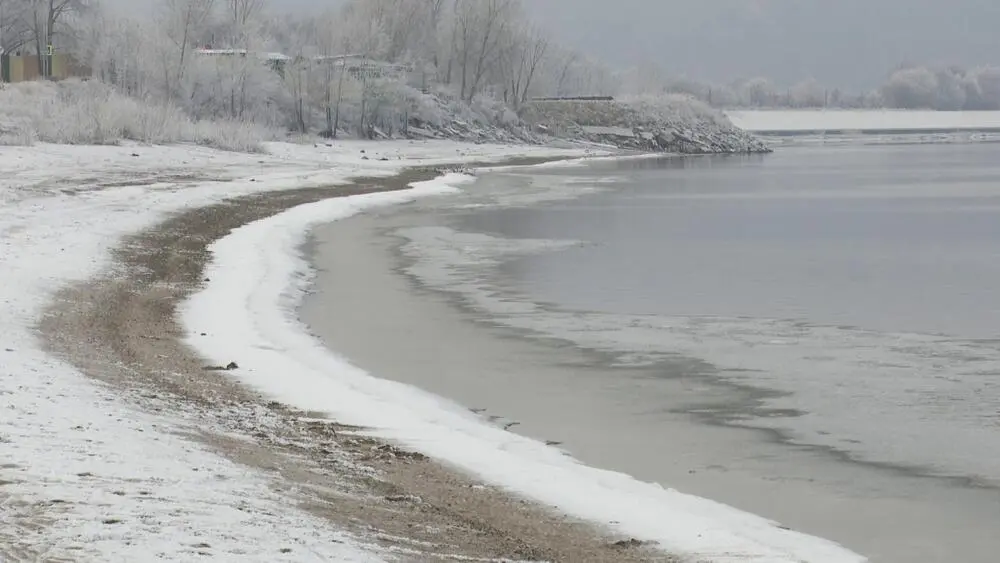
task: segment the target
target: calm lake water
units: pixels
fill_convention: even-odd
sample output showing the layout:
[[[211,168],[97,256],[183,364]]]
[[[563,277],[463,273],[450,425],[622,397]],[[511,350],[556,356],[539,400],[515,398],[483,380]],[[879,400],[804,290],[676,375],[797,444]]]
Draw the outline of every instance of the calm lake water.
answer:
[[[780,432],[793,442],[833,448],[853,458],[994,484],[1000,483],[1000,144],[967,144],[784,148],[769,156],[639,160],[485,180],[487,194],[491,184],[543,186],[553,193],[590,193],[526,206],[513,202],[464,213],[455,222],[454,241],[411,233],[412,249],[460,243],[464,273],[466,291],[475,286],[479,306],[504,318],[506,323],[618,355],[623,363],[648,363],[681,357],[721,382],[760,390],[768,396],[754,412],[713,412],[720,419]],[[493,270],[470,275],[476,261]]]
[[[574,167],[520,168],[485,174],[461,195],[432,199],[328,226],[316,233],[313,254],[320,275],[302,311],[312,330],[362,369],[448,397],[519,433],[555,442],[582,461],[765,515],[801,531],[833,539],[880,562],[994,562],[1000,546],[1000,375],[1000,143],[807,146],[783,146],[775,155],[602,161]]]
[[[613,313],[722,316],[793,319],[828,325],[850,325],[873,330],[943,334],[967,338],[1000,338],[1000,145],[973,145],[786,149],[767,157],[657,160],[637,169],[633,163],[617,189],[555,205],[506,209],[471,217],[465,226],[519,238],[570,239],[592,243],[576,249],[519,260],[506,269],[533,297],[567,307]]]

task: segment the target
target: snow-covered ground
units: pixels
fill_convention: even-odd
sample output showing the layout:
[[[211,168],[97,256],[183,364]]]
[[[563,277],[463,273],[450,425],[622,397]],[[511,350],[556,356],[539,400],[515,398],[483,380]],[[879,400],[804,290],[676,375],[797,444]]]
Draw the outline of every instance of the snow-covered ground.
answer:
[[[623,535],[660,543],[663,548],[701,561],[724,562],[812,563],[859,562],[864,558],[827,541],[784,529],[762,518],[714,502],[634,480],[628,476],[587,467],[546,445],[496,428],[460,406],[420,390],[369,375],[328,350],[306,332],[294,314],[310,275],[309,266],[299,252],[309,227],[419,196],[446,195],[470,178],[452,175],[418,185],[411,193],[371,194],[305,205],[243,227],[213,244],[208,286],[185,303],[181,315],[192,345],[212,362],[223,363],[239,357],[241,368],[233,373],[244,382],[278,400],[308,411],[324,412],[344,423],[374,428],[376,434],[457,466],[492,484],[502,486],[576,517],[612,527]]]
[[[259,561],[372,561],[390,557],[358,538],[349,537],[296,508],[269,488],[268,477],[225,460],[178,434],[192,429],[181,414],[157,415],[136,411],[110,389],[95,384],[71,366],[44,353],[36,327],[45,308],[59,288],[99,275],[111,265],[109,252],[123,236],[152,226],[167,214],[248,193],[337,183],[353,176],[390,175],[410,166],[503,159],[511,156],[568,154],[564,151],[518,146],[464,145],[448,142],[339,142],[334,146],[268,145],[269,155],[237,154],[189,146],[66,146],[0,147],[0,423],[0,561],[72,560],[77,561],[190,561],[204,553],[222,560]]]
[[[953,112],[922,110],[732,110],[725,113],[736,126],[751,132],[762,133],[795,133],[835,131],[852,132],[959,131],[1000,130],[1000,111],[979,111]]]

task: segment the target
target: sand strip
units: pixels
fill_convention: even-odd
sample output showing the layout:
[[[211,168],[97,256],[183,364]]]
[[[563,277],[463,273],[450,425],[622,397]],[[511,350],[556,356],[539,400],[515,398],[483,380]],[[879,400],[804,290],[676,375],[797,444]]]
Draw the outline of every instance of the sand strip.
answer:
[[[49,349],[141,408],[185,417],[191,439],[214,446],[221,455],[273,476],[275,489],[286,493],[301,506],[337,526],[371,539],[407,559],[539,560],[562,561],[672,561],[627,538],[612,537],[590,525],[574,521],[459,474],[419,454],[407,452],[310,413],[297,412],[238,385],[225,372],[225,366],[207,366],[181,342],[183,331],[174,317],[177,306],[203,283],[202,273],[210,255],[205,248],[237,227],[319,199],[406,188],[410,183],[434,178],[436,170],[413,170],[389,179],[360,180],[349,186],[257,194],[182,213],[123,242],[115,254],[117,265],[113,274],[62,291],[40,326]]]

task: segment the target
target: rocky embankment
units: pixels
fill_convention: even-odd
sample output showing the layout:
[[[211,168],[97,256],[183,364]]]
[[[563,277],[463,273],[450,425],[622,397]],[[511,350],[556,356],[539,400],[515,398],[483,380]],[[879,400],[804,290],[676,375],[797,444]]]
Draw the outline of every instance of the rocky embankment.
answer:
[[[700,102],[680,97],[669,97],[625,100],[557,100],[532,102],[522,108],[521,116],[525,123],[531,124],[535,132],[562,139],[569,139],[611,145],[628,150],[692,154],[762,153],[772,151],[764,142],[734,125],[722,114]]]
[[[524,104],[517,115],[505,107],[482,108],[460,107],[453,101],[435,98],[436,106],[432,119],[421,119],[411,115],[405,136],[412,138],[429,138],[458,140],[463,142],[549,144],[555,142],[584,143],[616,147],[625,150],[687,154],[726,154],[771,152],[767,145],[757,138],[732,124],[723,114],[698,101],[679,95],[626,99],[578,99],[536,100]]]

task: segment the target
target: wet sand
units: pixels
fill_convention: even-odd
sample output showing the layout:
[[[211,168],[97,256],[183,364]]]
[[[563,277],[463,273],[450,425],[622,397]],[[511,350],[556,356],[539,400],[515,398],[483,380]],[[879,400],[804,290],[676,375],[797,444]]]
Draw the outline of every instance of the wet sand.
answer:
[[[466,309],[450,295],[423,288],[404,273],[395,228],[440,224],[440,218],[415,210],[388,210],[378,215],[352,218],[317,230],[310,248],[320,274],[301,311],[304,322],[333,349],[367,371],[451,398],[514,432],[552,443],[591,465],[618,471],[766,516],[796,530],[834,540],[878,562],[996,562],[1000,541],[995,532],[1000,516],[1000,495],[996,490],[970,487],[952,480],[919,476],[903,469],[855,463],[825,449],[786,445],[775,434],[708,423],[677,405],[663,404],[662,396],[697,396],[714,403],[752,402],[746,391],[712,385],[698,377],[694,366],[681,364],[636,368],[612,366],[608,357],[559,342],[528,337],[514,330],[491,324],[488,315]]]

